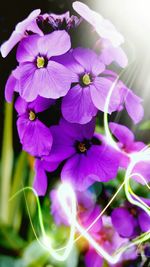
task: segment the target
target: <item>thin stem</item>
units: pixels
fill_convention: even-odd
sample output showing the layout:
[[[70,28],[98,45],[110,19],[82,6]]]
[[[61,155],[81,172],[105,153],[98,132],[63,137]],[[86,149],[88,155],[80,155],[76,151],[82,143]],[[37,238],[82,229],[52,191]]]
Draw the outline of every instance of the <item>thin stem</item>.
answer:
[[[2,149],[1,166],[1,177],[0,181],[1,183],[0,202],[0,216],[1,220],[5,223],[8,223],[8,213],[9,215],[8,203],[10,191],[11,183],[12,170],[13,162],[13,151],[12,138],[13,118],[13,105],[11,104],[6,103],[5,106],[4,126],[3,139]]]

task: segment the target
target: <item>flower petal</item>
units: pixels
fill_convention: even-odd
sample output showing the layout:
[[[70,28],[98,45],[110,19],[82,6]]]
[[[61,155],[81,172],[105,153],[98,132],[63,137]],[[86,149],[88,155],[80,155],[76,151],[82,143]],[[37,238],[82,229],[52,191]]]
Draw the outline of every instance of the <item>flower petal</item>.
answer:
[[[145,232],[149,231],[150,229],[150,217],[146,212],[141,210],[139,213],[138,220],[142,231]]]
[[[74,141],[79,140],[79,141],[85,139],[91,139],[93,136],[95,128],[95,119],[91,120],[89,123],[82,125],[74,123],[68,123],[66,120],[62,119],[61,118],[60,123],[61,129],[65,135],[69,137]]]
[[[72,53],[75,59],[80,65],[84,67],[86,71],[92,73],[94,75],[98,75],[105,70],[105,66],[104,65],[100,60],[98,56],[94,51],[90,49],[86,49],[81,47],[77,47],[79,48],[74,49]]]
[[[16,54],[17,60],[17,61],[21,63],[24,62],[32,62],[36,59],[36,55],[37,56],[39,52],[38,50],[37,43],[40,38],[38,35],[31,35],[31,36],[24,38],[20,43],[17,50],[17,56]]]
[[[95,78],[94,82],[90,87],[91,96],[94,104],[98,109],[104,112],[105,110],[106,103],[108,96],[109,92],[111,89],[113,85],[113,83],[111,80],[104,78],[100,77],[96,77],[98,78]],[[111,96],[110,99],[109,105],[108,112],[111,113],[114,111],[116,111],[120,103],[120,96],[119,92],[116,87],[113,91]]]
[[[59,63],[63,65],[68,68],[71,72],[72,76],[72,82],[79,82],[79,74],[80,76],[83,72],[84,74],[84,70],[83,66],[82,66],[77,62],[73,56],[73,52],[71,51],[70,51],[69,52],[63,55],[57,57],[53,57],[54,60]]]
[[[42,112],[46,110],[52,105],[54,104],[54,101],[55,100],[46,98],[39,96],[32,102],[30,102],[28,108],[29,106],[29,110],[34,110],[36,114],[37,113]]]
[[[52,61],[51,60],[48,64],[48,67],[45,69],[40,69],[37,79],[39,80],[38,91],[39,91],[39,95],[44,97],[49,98],[56,99],[66,95],[70,88],[72,82],[72,78],[68,69],[62,65],[56,62]]]
[[[64,118],[68,121],[72,123],[78,123],[83,124],[87,123],[95,116],[97,112],[97,108],[94,105],[91,98],[89,87],[82,88],[80,85],[77,85],[70,89],[67,95],[63,98],[62,103],[62,113]]]
[[[23,63],[25,64],[20,64],[19,68],[18,66],[17,74],[19,81],[18,80],[19,87],[18,91],[19,91],[20,96],[26,100],[27,102],[31,102],[31,101],[35,100],[38,95],[38,92],[37,87],[40,86],[39,83],[38,74],[39,70],[36,70],[35,66],[31,63]]]
[[[98,205],[94,205],[91,209],[81,211],[80,213],[79,211],[78,217],[79,215],[79,220],[86,230],[92,223],[93,223],[100,214],[101,212],[100,207]],[[102,220],[103,219],[99,218],[94,225],[90,228],[89,232],[92,234],[94,233],[98,233],[102,227]],[[85,208],[84,206],[83,208]],[[82,193],[83,195],[83,192]]]
[[[137,175],[132,176],[132,178],[136,180],[139,183],[144,185],[145,183],[145,181],[140,177],[141,175],[147,182],[150,182],[150,161],[146,162],[142,161],[138,163],[134,166],[134,167],[132,171],[132,173],[139,174],[140,176]]]
[[[142,99],[136,95],[129,89],[126,90],[125,101],[125,106],[129,115],[134,122],[135,123],[136,123],[140,122],[143,117],[144,113],[144,110],[142,104],[141,105]]]
[[[38,49],[39,53],[43,54],[44,55],[46,54],[48,58],[52,57],[53,56],[58,56],[66,53],[71,47],[71,43],[69,34],[64,30],[58,31],[60,30],[57,30],[40,38],[38,42]]]
[[[102,267],[103,265],[104,260],[103,259],[93,248],[90,248],[86,254],[85,257],[85,263],[86,267]]]
[[[107,146],[101,145],[102,146],[93,145],[87,152],[87,154],[77,154],[69,159],[65,164],[63,168],[61,173],[61,177],[62,181],[66,181],[73,184],[73,185],[76,189],[80,191],[84,191],[86,189],[96,181],[105,182],[109,181],[111,179],[115,178],[117,171],[119,167],[119,158],[118,153],[117,153],[111,148]]]
[[[105,42],[107,41],[104,41],[104,49],[102,49],[102,50],[99,57],[101,61],[102,62],[106,65],[110,65],[112,62],[116,62],[120,67],[124,68],[126,67],[128,63],[128,59],[125,53],[121,47],[113,47],[110,42],[105,48]],[[102,44],[103,46],[103,43]]]
[[[31,12],[27,18],[21,22],[20,22],[17,24],[15,29],[9,39],[5,42],[2,45],[0,50],[3,57],[6,57],[13,48],[19,41],[25,37],[25,31],[27,30],[31,30],[31,28],[34,33],[39,33],[39,30],[37,26],[35,25],[34,24],[34,28],[32,24],[35,19],[40,13],[42,11],[39,9],[37,9],[32,12]],[[32,25],[32,28],[31,26]]]
[[[24,98],[18,97],[15,103],[15,108],[17,112],[19,115],[23,115],[25,112],[26,114],[28,103],[23,99]]]
[[[39,196],[44,196],[46,194],[47,186],[47,177],[44,169],[42,165],[42,161],[40,160],[36,160],[35,165],[35,175],[33,185],[33,187],[36,191]]]
[[[23,34],[19,33],[15,31],[13,31],[8,41],[5,42],[1,45],[0,50],[3,58],[5,58],[15,46],[20,40],[24,37]]]
[[[123,237],[131,237],[134,233],[135,220],[133,216],[131,215],[127,209],[123,207],[119,207],[119,208],[114,209],[111,215],[112,222],[115,228],[119,234],[120,235]]]
[[[34,121],[29,121],[29,118],[28,120],[27,115],[21,115],[18,119],[17,123],[18,133],[20,138],[20,142],[21,142],[23,146],[23,150],[27,151],[29,153],[34,156],[38,156],[39,157],[44,155],[48,155],[50,152],[52,144],[52,136],[50,130],[42,123],[37,119]],[[40,143],[39,141],[40,139]]]
[[[111,123],[113,122],[109,123],[109,126],[112,133],[118,140],[119,142],[128,147],[130,147],[134,141],[134,135],[126,126],[115,123]]]
[[[51,128],[50,126],[50,130],[52,134],[53,138],[53,143],[52,148],[50,154],[47,158],[47,161],[61,162],[62,161],[69,157],[75,153],[75,150],[73,144],[72,138],[69,137],[71,136],[66,135],[66,134],[63,127],[56,126],[52,126]]]
[[[15,92],[17,89],[17,81],[15,77],[14,78],[13,74],[11,74],[8,79],[6,83],[5,90],[5,97],[6,101],[10,103],[11,101],[12,103],[13,97],[14,90]]]
[[[73,7],[76,12],[94,27],[94,28],[101,38],[107,39],[115,46],[119,46],[122,42],[123,44],[124,40],[123,36],[119,33],[111,22],[103,18],[100,14],[96,12],[91,9],[86,5],[85,4],[78,1],[76,1],[73,3]]]

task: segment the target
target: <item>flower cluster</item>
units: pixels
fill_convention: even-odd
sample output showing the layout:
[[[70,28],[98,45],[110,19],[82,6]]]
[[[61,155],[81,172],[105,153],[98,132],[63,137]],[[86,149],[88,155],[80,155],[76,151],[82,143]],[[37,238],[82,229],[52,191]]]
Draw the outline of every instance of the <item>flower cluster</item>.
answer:
[[[11,102],[15,94],[15,108],[18,114],[17,123],[18,135],[23,149],[35,158],[35,169],[34,186],[39,196],[44,196],[47,192],[49,183],[48,174],[57,170],[62,181],[67,181],[72,185],[76,192],[79,205],[78,210],[78,218],[81,224],[87,228],[100,212],[100,208],[91,192],[92,187],[97,181],[105,183],[116,178],[119,168],[126,169],[130,162],[130,154],[141,150],[146,144],[135,141],[133,133],[125,126],[111,122],[109,126],[112,133],[117,140],[117,149],[110,144],[105,136],[95,131],[97,114],[104,112],[107,99],[111,89],[117,79],[109,102],[108,113],[119,112],[125,108],[128,114],[134,123],[138,123],[143,117],[142,99],[138,96],[119,79],[118,73],[112,70],[112,63],[117,65],[118,69],[125,68],[128,63],[127,57],[121,46],[124,41],[123,37],[110,22],[84,4],[77,1],[72,4],[78,16],[71,16],[69,12],[61,15],[51,14],[40,14],[40,10],[35,10],[23,21],[18,23],[10,38],[1,47],[1,53],[3,57],[7,56],[13,48],[17,45],[16,57],[18,65],[11,73],[6,83],[5,94],[6,101]],[[91,228],[91,234],[105,249],[111,253],[129,239],[150,228],[150,218],[139,209],[136,210],[128,204],[124,203],[122,207],[115,208],[111,213],[104,216]],[[98,48],[98,53],[95,49],[80,46],[74,48],[72,41],[72,32],[77,30],[84,21],[88,22],[90,34],[96,34],[97,42],[93,46]],[[103,258],[90,246],[86,248],[85,261],[86,267],[103,266]],[[50,197],[52,201],[51,213],[54,217],[56,224],[68,224],[60,210],[56,197],[55,191],[51,191]],[[148,181],[150,169],[147,163],[135,165],[135,173],[141,173]],[[127,255],[122,256],[122,261],[136,259],[136,254],[132,251]],[[134,179],[139,182],[139,177],[134,176]]]

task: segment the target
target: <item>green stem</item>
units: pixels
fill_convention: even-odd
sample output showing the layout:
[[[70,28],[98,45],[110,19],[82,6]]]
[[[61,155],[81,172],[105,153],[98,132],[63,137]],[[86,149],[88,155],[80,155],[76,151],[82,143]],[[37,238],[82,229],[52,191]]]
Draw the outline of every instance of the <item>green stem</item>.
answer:
[[[12,139],[13,119],[13,104],[10,104],[6,103],[5,106],[4,126],[3,139],[2,149],[1,166],[1,181],[0,204],[0,216],[1,220],[5,223],[8,223],[8,216],[9,212],[8,205],[10,191],[13,162],[13,150]]]
[[[11,193],[10,197],[11,197],[22,188],[23,188],[24,184],[25,177],[26,173],[26,168],[27,162],[26,157],[27,159],[27,155],[24,151],[22,152],[21,152],[17,161],[14,173],[13,181],[11,189]],[[9,224],[14,226],[12,227],[18,230],[20,226],[22,215],[21,209],[20,208],[21,204],[21,200],[22,196],[18,196],[18,198],[14,199],[9,204]]]

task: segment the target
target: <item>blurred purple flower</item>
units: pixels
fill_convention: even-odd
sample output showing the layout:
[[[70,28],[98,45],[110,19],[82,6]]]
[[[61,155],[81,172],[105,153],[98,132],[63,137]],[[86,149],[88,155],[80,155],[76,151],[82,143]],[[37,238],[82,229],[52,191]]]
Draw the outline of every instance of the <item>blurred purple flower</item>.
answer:
[[[16,44],[24,38],[31,34],[29,33],[33,33],[37,34],[42,35],[42,33],[38,26],[37,27],[36,19],[40,13],[42,11],[39,9],[35,9],[37,10],[32,11],[27,18],[20,22],[16,25],[15,29],[10,37],[7,41],[3,43],[0,49],[2,56],[2,57],[6,57]]]
[[[128,62],[127,56],[123,50],[120,46],[124,41],[124,39],[122,35],[116,30],[114,26],[110,21],[105,19],[98,13],[89,8],[88,6],[78,1],[77,1],[73,3],[73,7],[76,12],[84,19],[93,26],[93,27],[99,36],[101,37],[96,44],[96,48],[100,48],[100,60],[106,65],[110,65],[113,61],[117,62],[117,64],[123,68],[127,66]]]
[[[124,68],[126,67],[128,63],[128,59],[125,53],[121,47],[116,47],[112,46],[111,42],[107,40],[103,39],[101,39],[96,43],[95,48],[96,48],[101,51],[99,57],[100,61],[104,63],[105,65],[109,65],[114,62],[116,62],[120,67]]]
[[[119,90],[120,88],[120,92],[122,99],[120,105],[120,110],[121,110],[125,107],[128,113],[128,114],[131,118],[135,124],[140,122],[142,119],[144,115],[144,109],[142,105],[143,100],[132,91],[132,90],[125,86],[123,82],[121,81],[119,81],[118,84]]]
[[[150,230],[150,218],[147,213],[138,207],[134,206],[129,203],[128,203],[122,207],[119,207],[113,210],[112,215],[111,213],[112,222],[115,228],[119,234],[120,236],[128,238],[133,238],[142,233],[140,232],[145,232]],[[146,199],[141,199],[144,200],[145,200],[146,203]]]
[[[118,147],[121,153],[120,158],[120,166],[126,169],[128,166],[130,162],[130,155],[140,152],[146,146],[143,142],[137,141],[135,141],[135,139],[134,135],[131,130],[129,130],[126,126],[115,123],[109,123],[109,126],[112,133],[118,141]],[[132,171],[132,175],[134,173],[137,175],[132,176],[136,181],[142,184],[144,184],[144,180],[142,180],[140,176],[139,176],[136,174],[142,175],[149,183],[150,179],[150,161],[143,161],[145,160],[141,158],[141,161],[135,165],[135,166]]]
[[[130,161],[130,159],[129,157],[131,153],[137,152],[144,148],[145,146],[145,144],[143,142],[135,141],[135,138],[133,133],[130,129],[123,125],[117,123],[111,122],[110,124],[109,122],[109,127],[112,133],[117,140],[117,144],[119,149],[120,149],[122,155],[121,156],[120,166],[126,169]]]
[[[124,42],[124,39],[122,35],[118,32],[114,26],[109,20],[105,19],[98,13],[91,9],[85,4],[81,2],[77,1],[76,0],[73,4],[73,7],[76,12],[84,19],[93,26],[93,27],[97,33],[100,37],[109,40],[112,44],[114,46],[118,46]]]
[[[67,68],[53,60],[51,56],[56,56],[61,55],[68,51],[71,47],[70,38],[66,31],[56,31],[48,35],[41,37],[34,35],[24,39],[19,44],[17,52],[17,59],[20,64],[14,72],[16,79],[18,79],[18,90],[21,97],[28,101],[33,101],[39,95],[43,97],[55,99],[65,95],[69,91],[72,80],[70,76],[70,72]]]
[[[100,230],[92,234],[95,239],[99,244],[104,249],[110,254],[112,254],[123,245],[127,243],[129,239],[127,239],[120,237],[116,230],[114,228],[112,224],[111,219],[110,217],[104,215],[103,217],[102,215],[102,226]],[[89,249],[85,255],[85,263],[86,267],[102,267],[104,263],[104,258],[99,254],[90,246]],[[119,260],[119,262],[113,265],[110,264],[107,266],[122,267],[122,262],[125,260],[134,259],[137,257],[136,252],[134,247],[126,253],[123,253],[123,254]]]
[[[52,144],[52,136],[49,128],[44,125],[38,118],[38,113],[39,113],[49,108],[52,103],[52,100],[46,99],[41,97],[37,97],[37,99],[32,102],[28,103],[20,97],[18,97],[16,103],[15,102],[15,107],[18,113],[17,127],[20,140],[23,150],[27,151],[29,153],[34,156],[40,157],[49,154]]]

